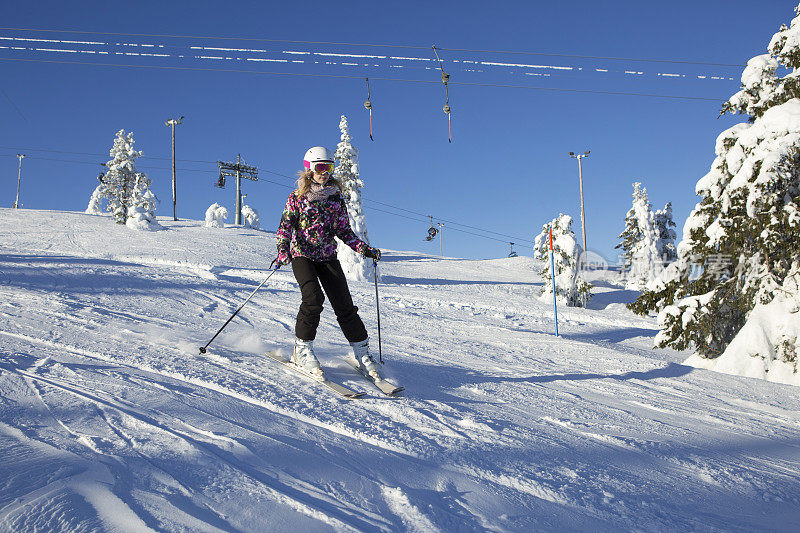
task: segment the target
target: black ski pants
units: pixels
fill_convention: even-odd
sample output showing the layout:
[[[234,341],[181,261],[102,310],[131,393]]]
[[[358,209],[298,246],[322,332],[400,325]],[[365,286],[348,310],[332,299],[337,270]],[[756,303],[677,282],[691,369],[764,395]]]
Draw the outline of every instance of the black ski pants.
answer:
[[[359,342],[367,339],[368,335],[365,327],[358,313],[358,309],[354,304],[339,260],[323,261],[314,261],[304,257],[294,257],[291,262],[294,275],[301,291],[302,299],[296,322],[295,334],[299,338],[306,341],[315,339],[325,298],[323,291],[328,297],[344,335],[349,342]]]

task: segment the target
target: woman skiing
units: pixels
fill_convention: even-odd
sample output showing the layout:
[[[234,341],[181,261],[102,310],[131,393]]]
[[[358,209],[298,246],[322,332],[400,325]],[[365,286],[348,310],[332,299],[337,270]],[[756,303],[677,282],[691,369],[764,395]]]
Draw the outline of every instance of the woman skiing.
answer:
[[[302,300],[296,321],[294,350],[291,360],[303,370],[320,380],[324,376],[312,347],[320,319],[326,294],[331,303],[343,333],[353,349],[356,361],[362,370],[378,378],[377,365],[369,352],[368,334],[353,302],[342,267],[336,257],[337,246],[334,237],[338,237],[353,250],[377,261],[381,259],[381,252],[357,238],[350,226],[348,212],[341,194],[341,185],[333,176],[334,156],[327,148],[318,146],[310,148],[303,159],[304,170],[299,173],[298,188],[289,195],[277,232],[277,249],[276,268],[290,263],[301,292]]]

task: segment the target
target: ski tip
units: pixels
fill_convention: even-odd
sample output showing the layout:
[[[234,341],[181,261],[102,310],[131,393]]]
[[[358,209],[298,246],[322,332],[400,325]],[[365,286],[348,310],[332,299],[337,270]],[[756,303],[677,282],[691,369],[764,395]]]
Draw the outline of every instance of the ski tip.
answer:
[[[393,396],[405,390],[405,388],[394,384],[382,379],[374,382],[377,387],[387,396]]]

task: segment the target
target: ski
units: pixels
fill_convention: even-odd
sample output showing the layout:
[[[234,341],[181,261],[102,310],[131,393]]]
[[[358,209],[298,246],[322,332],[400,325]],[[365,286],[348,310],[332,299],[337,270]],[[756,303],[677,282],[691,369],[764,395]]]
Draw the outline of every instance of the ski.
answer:
[[[345,361],[361,375],[372,383],[386,395],[391,396],[396,394],[404,390],[404,387],[396,385],[382,378],[378,379],[375,379],[367,373],[362,370],[354,359],[348,356],[349,357],[345,357]]]
[[[283,366],[304,377],[314,382],[319,383],[343,397],[347,399],[355,399],[360,398],[365,395],[365,392],[356,392],[340,384],[325,378],[321,380],[316,379],[309,374],[303,371],[293,363],[285,359],[276,353],[272,352],[268,352],[265,354],[275,361],[282,364]]]

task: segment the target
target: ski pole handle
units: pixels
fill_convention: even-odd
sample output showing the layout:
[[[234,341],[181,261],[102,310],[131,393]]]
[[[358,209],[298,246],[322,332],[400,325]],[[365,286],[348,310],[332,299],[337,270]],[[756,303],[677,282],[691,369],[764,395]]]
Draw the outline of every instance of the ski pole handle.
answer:
[[[205,346],[199,348],[200,354],[206,354],[207,348],[213,341],[224,329],[250,300],[255,294],[270,278],[278,269],[274,269],[248,297],[225,323],[209,341]],[[270,265],[270,270],[276,261],[274,259]]]

